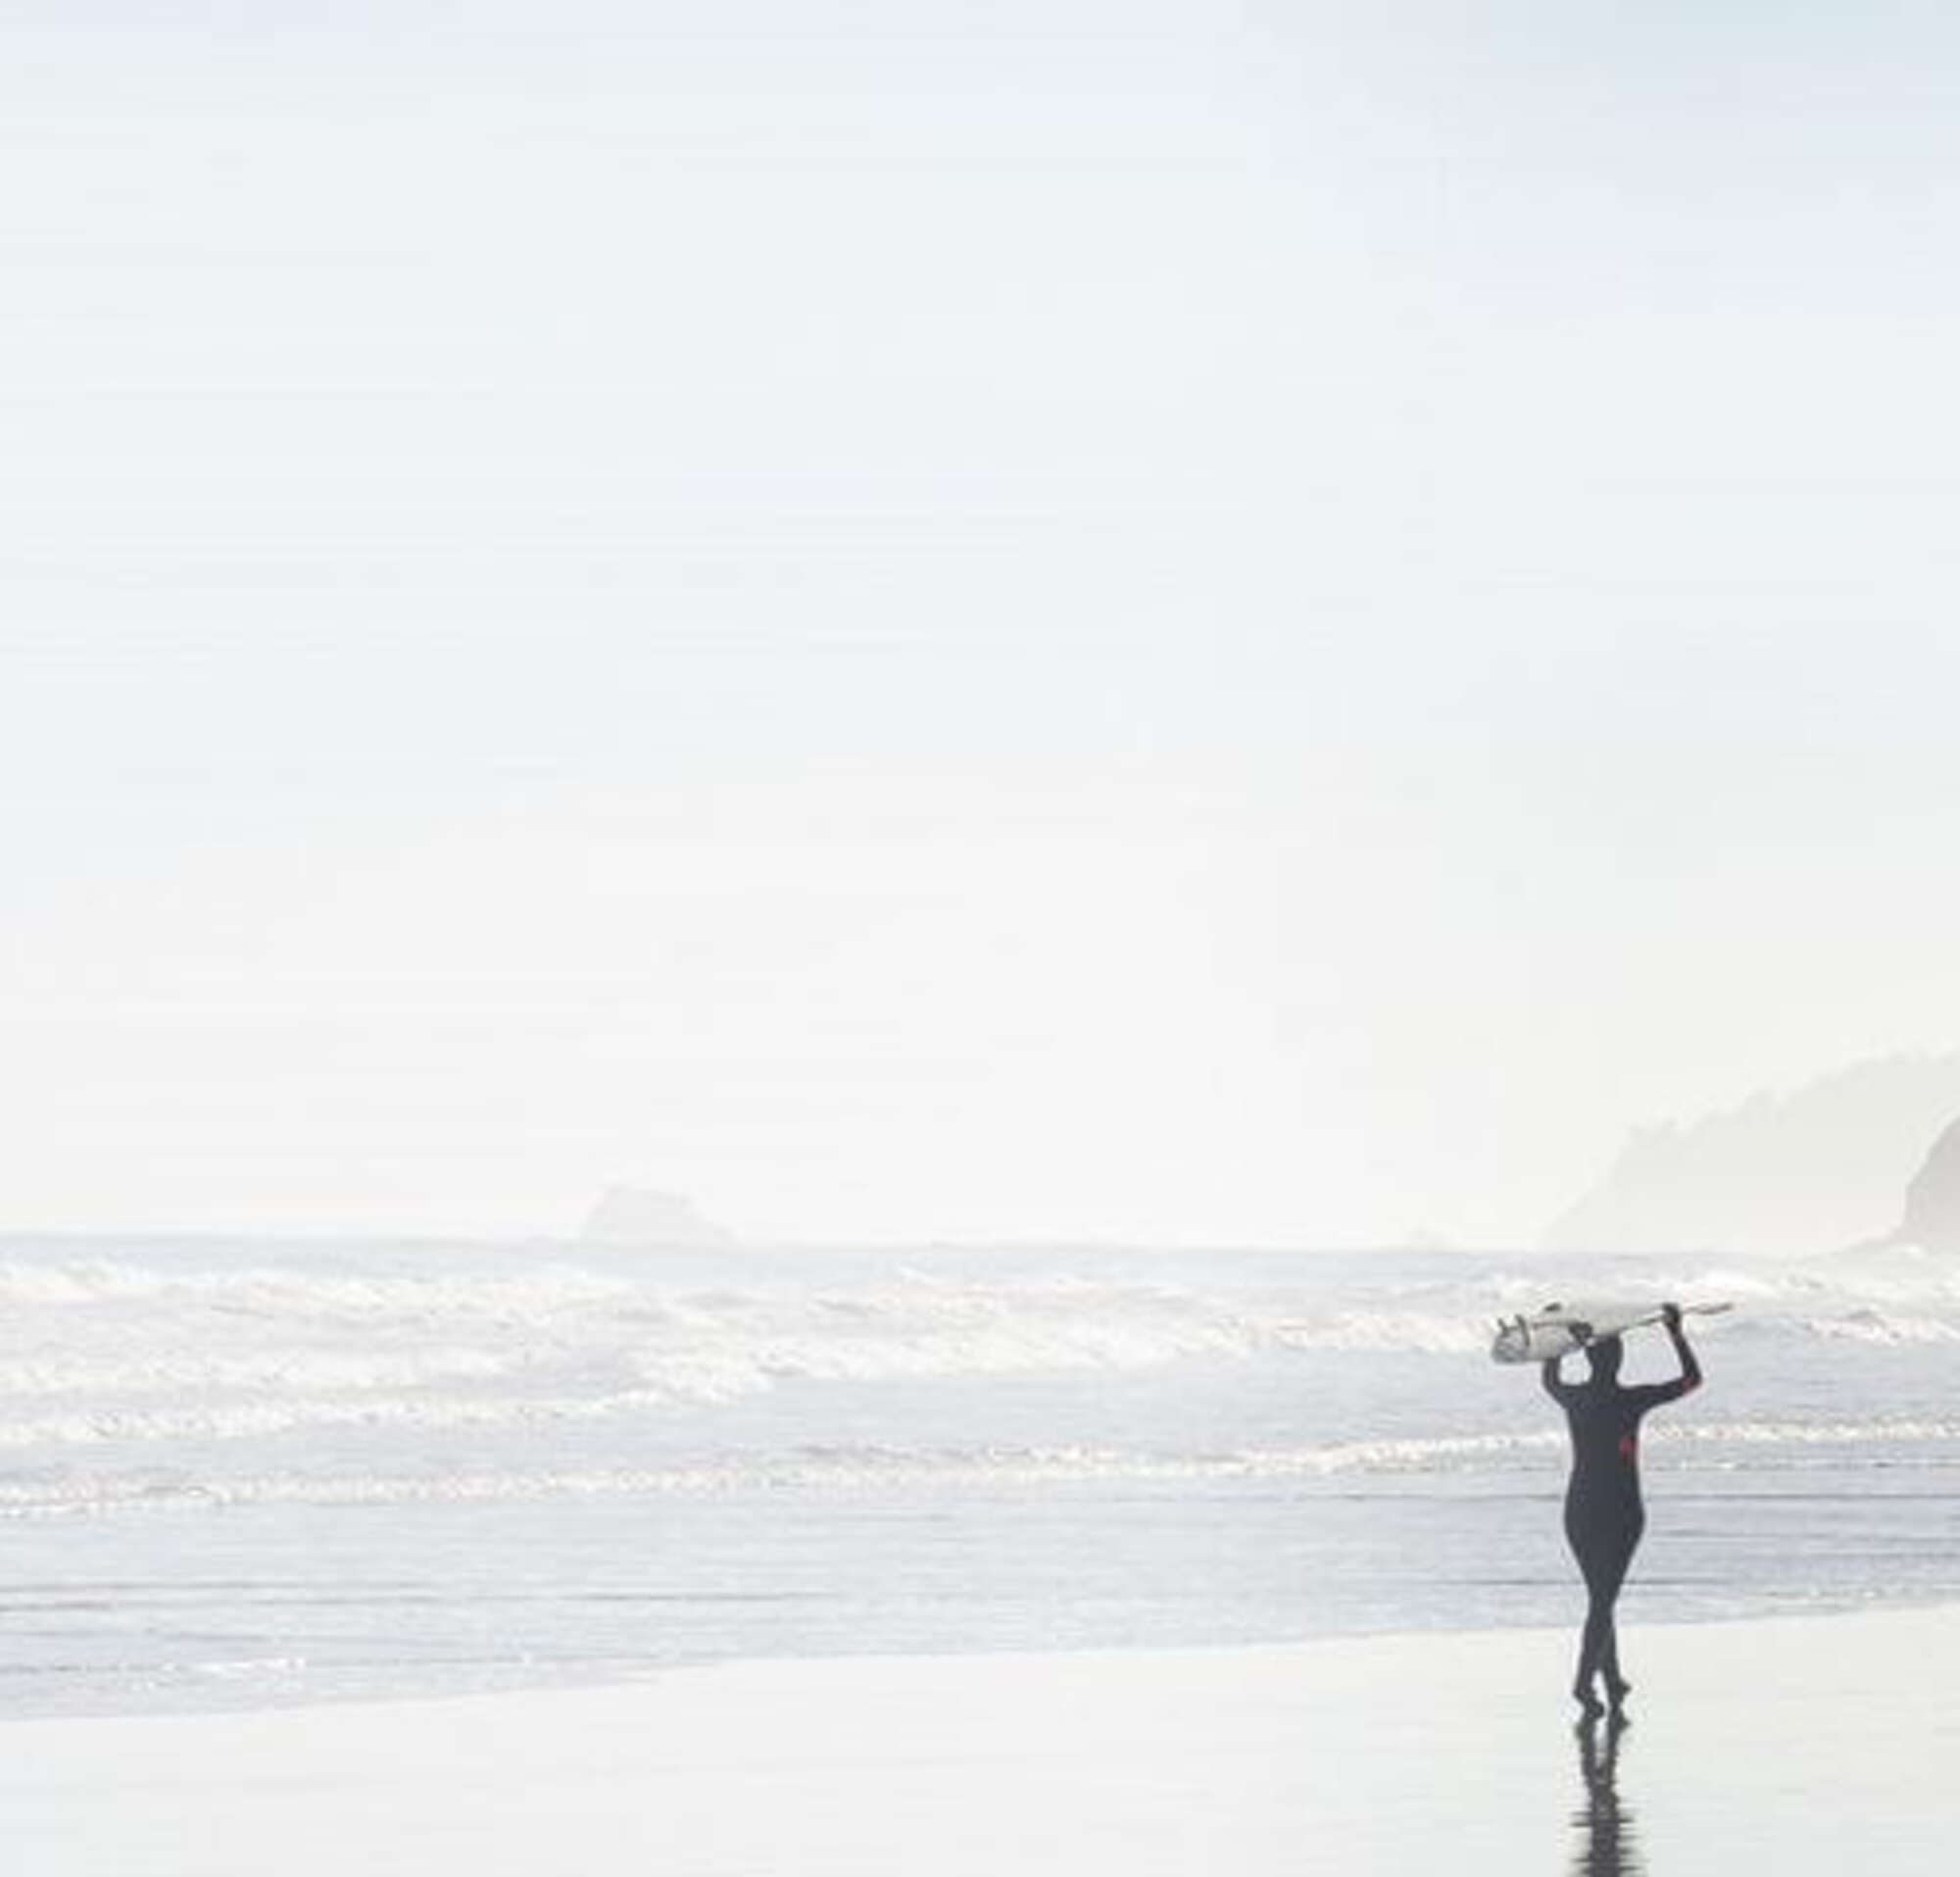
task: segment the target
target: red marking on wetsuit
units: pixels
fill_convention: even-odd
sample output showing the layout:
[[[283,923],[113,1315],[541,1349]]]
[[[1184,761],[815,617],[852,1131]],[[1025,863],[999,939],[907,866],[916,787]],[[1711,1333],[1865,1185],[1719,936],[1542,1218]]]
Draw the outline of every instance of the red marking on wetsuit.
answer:
[[[1636,1460],[1638,1452],[1637,1435],[1630,1433],[1621,1437],[1618,1443],[1618,1450],[1621,1457],[1630,1464]]]

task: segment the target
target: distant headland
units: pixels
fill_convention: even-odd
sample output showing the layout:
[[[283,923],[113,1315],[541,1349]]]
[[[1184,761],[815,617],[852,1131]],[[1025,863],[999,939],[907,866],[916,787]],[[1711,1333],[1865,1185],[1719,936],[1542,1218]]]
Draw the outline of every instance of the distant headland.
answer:
[[[1546,1250],[1809,1255],[1859,1245],[1911,1243],[1927,1249],[1960,1253],[1960,1052],[1866,1060],[1792,1092],[1755,1094],[1737,1108],[1684,1122],[1666,1122],[1636,1128],[1605,1174],[1551,1223],[1542,1238]]]

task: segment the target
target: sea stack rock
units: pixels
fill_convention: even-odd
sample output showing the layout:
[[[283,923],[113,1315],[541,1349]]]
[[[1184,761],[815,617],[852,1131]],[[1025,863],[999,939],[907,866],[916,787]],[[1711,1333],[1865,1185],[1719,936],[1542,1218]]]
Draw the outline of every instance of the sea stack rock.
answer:
[[[1905,1211],[1897,1238],[1934,1252],[1960,1254],[1960,1120],[1953,1121],[1937,1138],[1907,1189]]]
[[[733,1234],[700,1212],[693,1201],[682,1194],[618,1184],[604,1191],[581,1227],[580,1238],[585,1243],[640,1249],[668,1250],[724,1248],[734,1243]]]

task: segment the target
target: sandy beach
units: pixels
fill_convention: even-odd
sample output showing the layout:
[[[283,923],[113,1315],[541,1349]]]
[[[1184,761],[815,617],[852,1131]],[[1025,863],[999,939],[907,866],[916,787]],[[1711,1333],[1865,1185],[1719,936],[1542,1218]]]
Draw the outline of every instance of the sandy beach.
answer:
[[[1960,1748],[1960,1608],[1630,1631],[1636,1722],[1618,1741],[1576,1734],[1562,1691],[1571,1639],[1545,1631],[1348,1640],[1258,1650],[744,1663],[676,1670],[629,1687],[204,1717],[20,1722],[0,1728],[0,1787],[15,1867],[44,1877],[192,1877],[577,1872],[753,1872],[1148,1873],[1560,1869],[1616,1872],[1922,1873],[1943,1864],[1960,1812],[1950,1771]]]

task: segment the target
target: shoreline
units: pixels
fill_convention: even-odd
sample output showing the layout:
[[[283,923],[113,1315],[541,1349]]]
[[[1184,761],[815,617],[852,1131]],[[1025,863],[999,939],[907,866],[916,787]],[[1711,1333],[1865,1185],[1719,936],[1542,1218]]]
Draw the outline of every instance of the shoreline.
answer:
[[[1148,1656],[1167,1660],[1290,1655],[1377,1645],[1445,1646],[1463,1639],[1576,1638],[1585,1607],[1583,1588],[1574,1576],[1570,1627],[1538,1621],[1464,1626],[1338,1630],[1281,1639],[1065,1645],[1048,1651],[1016,1646],[953,1650],[904,1648],[824,1653],[740,1654],[625,1662],[542,1677],[527,1672],[476,1685],[387,1688],[296,1685],[279,1693],[239,1689],[236,1700],[214,1698],[154,1706],[54,1707],[0,1714],[0,1728],[240,1721],[262,1716],[296,1716],[321,1710],[407,1708],[643,1690],[673,1677],[768,1668],[816,1670],[900,1662],[942,1665]],[[1768,1624],[1829,1624],[1854,1619],[1960,1609],[1960,1596],[1937,1596],[1874,1603],[1823,1603],[1802,1610],[1627,1616],[1622,1605],[1622,1647],[1632,1653],[1641,1637],[1663,1632],[1756,1628]],[[214,1697],[226,1678],[220,1675],[203,1692]]]
[[[1403,1633],[1262,1647],[1078,1654],[755,1659],[666,1670],[623,1685],[183,1716],[0,1722],[0,1795],[20,1864],[40,1876],[227,1877],[277,1867],[287,1877],[345,1871],[483,1877],[555,1869],[691,1873],[874,1871],[1196,1874],[1537,1867],[1712,1872],[1751,1858],[1782,1873],[1920,1872],[1937,1866],[1960,1815],[1948,1769],[1960,1738],[1960,1605],[1627,1628],[1634,1725],[1619,1742],[1594,1729],[1590,1761],[1565,1689],[1576,1636],[1565,1630]]]

